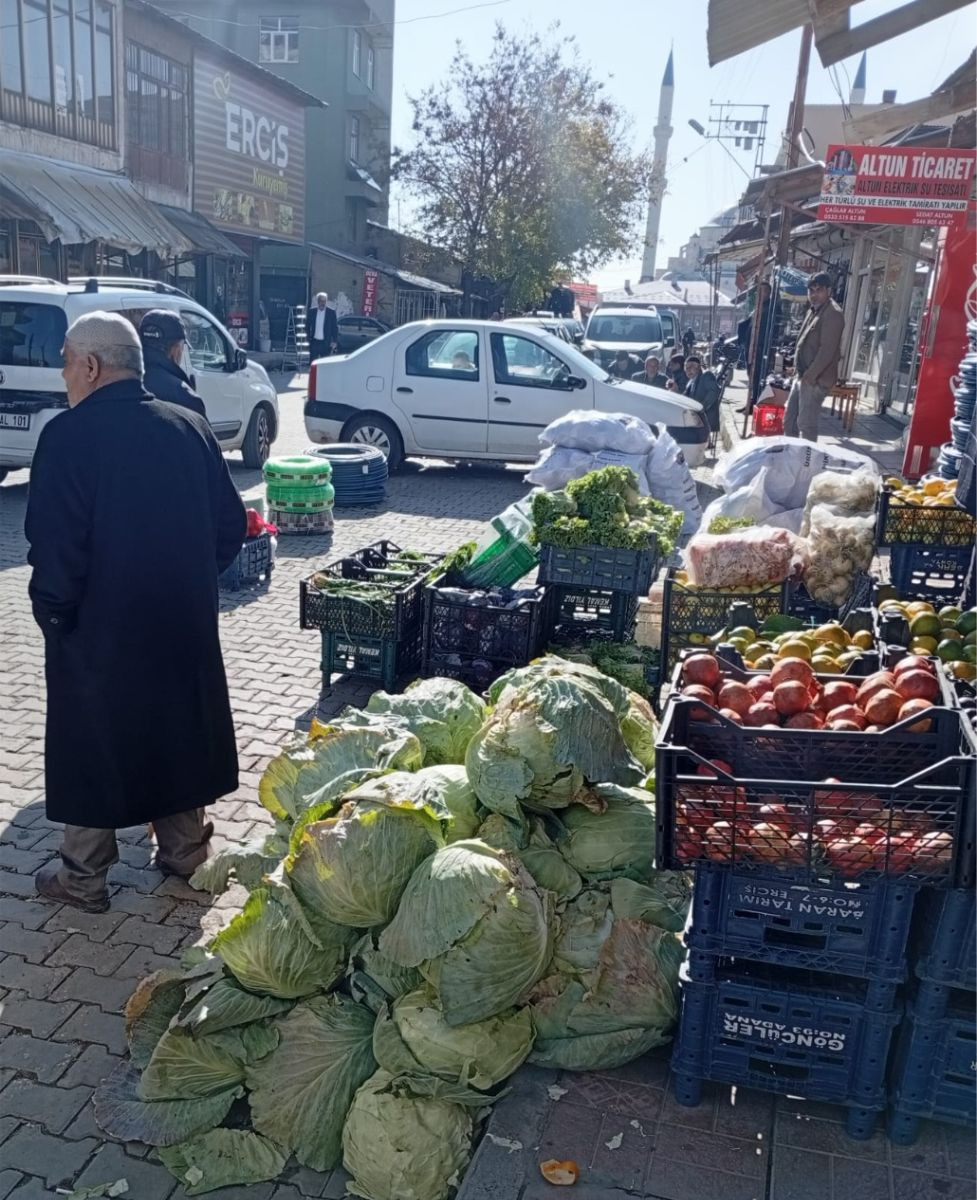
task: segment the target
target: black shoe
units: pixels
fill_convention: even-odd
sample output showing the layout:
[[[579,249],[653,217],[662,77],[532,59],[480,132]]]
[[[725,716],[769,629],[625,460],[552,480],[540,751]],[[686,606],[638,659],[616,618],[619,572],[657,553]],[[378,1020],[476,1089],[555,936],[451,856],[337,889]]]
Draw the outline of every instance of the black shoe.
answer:
[[[157,853],[154,857],[153,864],[165,877],[173,877],[188,882],[197,868],[195,867],[189,872],[185,873],[178,870],[165,862]],[[214,832],[213,821],[207,821],[202,828],[203,842],[208,843]]]
[[[107,896],[97,900],[88,900],[74,895],[68,891],[61,882],[59,876],[60,862],[56,859],[40,867],[35,876],[35,885],[38,896],[71,906],[88,913],[99,914],[108,911],[110,906]]]

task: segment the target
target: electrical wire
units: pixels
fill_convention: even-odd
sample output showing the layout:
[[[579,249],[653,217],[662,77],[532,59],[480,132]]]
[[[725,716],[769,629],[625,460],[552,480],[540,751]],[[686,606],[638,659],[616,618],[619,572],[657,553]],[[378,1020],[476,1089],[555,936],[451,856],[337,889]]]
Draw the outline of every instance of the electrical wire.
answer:
[[[407,25],[425,21],[436,20],[481,9],[498,7],[510,4],[515,0],[482,0],[482,2],[463,6],[437,13],[424,14],[413,17],[363,23],[340,23],[321,26],[298,24],[298,31],[321,32],[356,29],[364,30],[375,29],[384,29],[394,26]],[[200,20],[242,28],[255,28],[255,21],[244,22],[197,13],[170,10],[168,14],[180,19],[191,20]]]

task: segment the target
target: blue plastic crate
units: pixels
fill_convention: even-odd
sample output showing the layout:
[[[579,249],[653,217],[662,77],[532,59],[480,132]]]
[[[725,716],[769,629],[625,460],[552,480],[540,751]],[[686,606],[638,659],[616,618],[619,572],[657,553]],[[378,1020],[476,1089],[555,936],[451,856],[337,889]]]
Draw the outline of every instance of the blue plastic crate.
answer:
[[[928,1118],[960,1124],[973,1124],[977,1118],[977,1029],[971,994],[960,990],[946,1015],[935,1020],[922,1017],[914,1010],[908,1014],[897,1037],[890,1073],[891,1101],[887,1124],[890,1139],[899,1144],[910,1145],[918,1136],[921,1119]]]
[[[977,991],[977,925],[975,921],[975,891],[971,889],[940,891],[926,889],[920,898],[914,936],[916,953],[915,974],[922,980]]]
[[[735,871],[718,864],[696,864],[693,902],[684,939],[691,950],[748,960],[901,983],[907,974],[906,949],[918,887],[912,881],[898,878],[855,884],[794,880],[777,871]]]
[[[900,1015],[897,1007],[882,1013],[865,1004],[872,983],[770,967],[720,963],[713,982],[683,981],[681,1021],[672,1060],[677,1100],[686,1106],[700,1103],[702,1081],[711,1080],[848,1105],[860,1110],[881,1111],[886,1103],[886,1066],[892,1036]]]
[[[218,578],[219,590],[231,591],[238,590],[245,585],[258,582],[263,575],[268,582],[273,568],[271,538],[266,531],[252,538],[248,538],[243,544],[235,560]]]
[[[917,599],[945,605],[957,604],[961,595],[973,552],[973,546],[969,542],[965,545],[892,545],[890,557],[890,580],[904,599]],[[945,509],[920,509],[919,512],[949,513],[960,511]]]

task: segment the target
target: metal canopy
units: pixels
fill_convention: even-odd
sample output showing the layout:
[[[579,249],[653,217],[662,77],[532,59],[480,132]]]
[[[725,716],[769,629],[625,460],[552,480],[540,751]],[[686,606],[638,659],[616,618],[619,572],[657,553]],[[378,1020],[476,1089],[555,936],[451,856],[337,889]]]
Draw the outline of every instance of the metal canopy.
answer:
[[[194,249],[202,253],[212,253],[226,257],[248,258],[246,253],[199,213],[157,203],[156,208],[168,222],[174,226],[192,242]]]
[[[0,149],[0,198],[17,217],[36,221],[49,242],[58,239],[65,245],[83,244],[98,240],[132,253],[148,249],[173,256],[193,251],[193,244],[139,194],[128,179],[105,171],[58,163],[36,156]]]

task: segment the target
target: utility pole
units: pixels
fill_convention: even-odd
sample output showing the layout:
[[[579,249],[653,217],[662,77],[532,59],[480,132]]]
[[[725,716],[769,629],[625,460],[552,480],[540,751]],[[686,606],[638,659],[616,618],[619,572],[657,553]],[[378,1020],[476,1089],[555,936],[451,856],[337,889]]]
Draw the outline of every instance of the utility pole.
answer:
[[[797,166],[799,154],[798,139],[804,127],[805,101],[811,49],[813,37],[813,28],[810,23],[803,27],[797,72],[797,77],[794,96],[790,108],[788,122],[787,171]],[[791,225],[790,209],[785,202],[781,210],[781,223],[776,262],[778,266],[785,265],[787,260]]]

